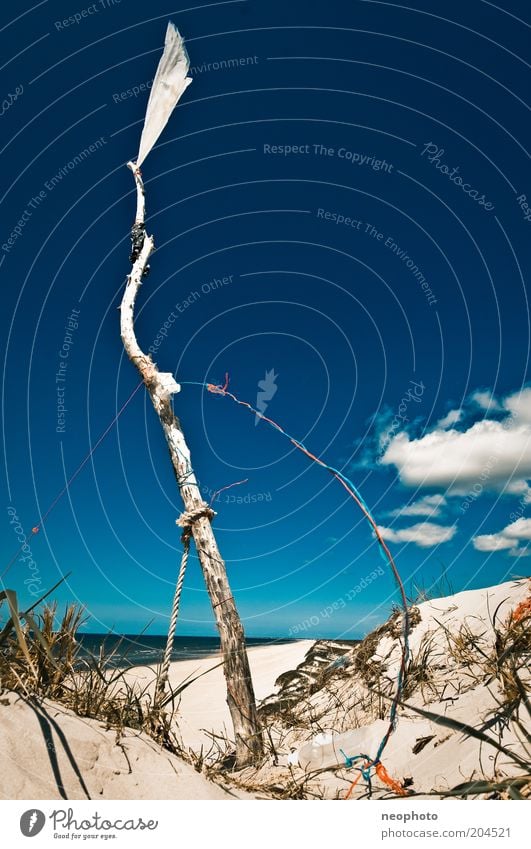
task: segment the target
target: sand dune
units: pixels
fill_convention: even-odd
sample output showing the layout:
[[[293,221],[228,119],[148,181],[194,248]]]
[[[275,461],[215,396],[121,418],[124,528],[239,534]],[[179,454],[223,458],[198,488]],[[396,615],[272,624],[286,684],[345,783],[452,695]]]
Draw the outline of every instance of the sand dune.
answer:
[[[247,797],[244,792],[223,788],[198,773],[192,766],[161,748],[146,734],[126,728],[118,743],[116,730],[107,730],[102,722],[77,716],[73,712],[54,702],[44,701],[41,705],[31,704],[15,693],[5,691],[0,698],[0,749],[4,758],[0,775],[0,799],[223,799],[228,800]],[[231,730],[229,713],[225,701],[225,684],[218,657],[172,663],[170,679],[174,686],[191,674],[197,674],[217,666],[184,693],[178,718],[185,745],[197,749],[208,742],[203,727],[218,733]],[[249,654],[255,689],[259,699],[274,691],[275,680],[281,672],[298,665],[313,642],[297,643],[251,648]],[[135,670],[134,674],[143,682],[153,679],[153,671],[148,667]]]
[[[202,776],[191,766],[168,752],[163,751],[148,735],[126,729],[118,746],[116,731],[108,729],[99,721],[79,717],[54,702],[44,702],[41,706],[31,705],[14,693],[3,694],[0,700],[0,748],[2,752],[2,768],[0,772],[0,799],[230,799],[236,797]]]
[[[174,689],[187,678],[206,673],[183,692],[179,699],[176,720],[183,743],[186,748],[209,750],[212,741],[206,732],[223,733],[231,740],[232,728],[228,707],[226,703],[226,688],[220,655],[196,660],[177,661],[171,664],[169,682]],[[248,652],[255,693],[258,702],[275,692],[275,682],[281,673],[296,668],[303,660],[315,641],[311,640],[303,640],[290,643],[251,647]],[[136,667],[128,677],[136,679],[143,686],[154,679],[154,669],[149,667]]]
[[[523,686],[529,685],[528,643],[525,639],[525,621],[516,627],[511,615],[529,603],[531,587],[529,579],[520,579],[483,589],[469,590],[418,604],[411,611],[410,656],[403,701],[412,707],[399,707],[397,724],[381,757],[389,774],[416,794],[443,793],[465,782],[484,780],[494,782],[525,774],[528,759],[524,725],[529,733],[529,717],[523,705],[518,708],[518,694],[511,671],[515,662]],[[388,724],[390,697],[394,692],[401,654],[401,614],[396,613],[355,648],[328,641],[317,643],[297,674],[286,676],[280,692],[266,700],[270,730],[277,743],[277,762],[263,765],[253,782],[279,786],[288,781],[294,769],[301,782],[314,770],[326,767],[313,781],[313,791],[325,798],[342,798],[358,772],[347,767],[341,748],[350,757],[362,752],[374,759]],[[463,732],[421,716],[414,707],[484,730],[489,738],[504,746],[504,752]],[[389,793],[389,787],[373,776],[373,796],[377,798]],[[360,780],[351,798],[366,796],[368,787]],[[319,745],[326,733],[324,752]]]
[[[283,798],[343,798],[356,773],[339,748],[351,756],[361,751],[373,761],[388,724],[389,698],[395,690],[401,647],[401,612],[395,611],[387,622],[366,637],[359,645],[330,641],[303,641],[250,648],[249,658],[261,719],[274,746],[260,765],[237,772],[217,772],[224,786],[213,783],[184,761],[162,749],[147,735],[126,729],[120,739],[99,721],[81,718],[55,703],[31,704],[12,692],[0,697],[0,743],[4,758],[0,779],[0,798],[226,799],[279,796]],[[383,783],[378,774],[372,777],[372,799],[393,796],[403,787],[425,799],[427,794],[443,795],[463,782],[519,780],[523,795],[528,795],[525,730],[530,720],[519,700],[512,670],[519,669],[520,686],[530,683],[525,654],[530,650],[525,628],[531,603],[529,579],[521,579],[485,589],[468,591],[419,604],[411,609],[410,655],[403,704],[399,709],[397,723],[381,758],[395,785]],[[232,730],[219,656],[172,663],[169,680],[175,689],[186,679],[202,675],[183,691],[176,706],[175,728],[186,750],[208,753],[214,734],[231,739]],[[504,746],[502,751],[458,727],[444,725],[418,713],[417,707],[484,730],[488,738]],[[143,689],[154,686],[154,668],[139,666],[126,674]],[[367,796],[367,786],[360,780],[351,798]],[[507,798],[506,785],[501,786],[500,798]]]

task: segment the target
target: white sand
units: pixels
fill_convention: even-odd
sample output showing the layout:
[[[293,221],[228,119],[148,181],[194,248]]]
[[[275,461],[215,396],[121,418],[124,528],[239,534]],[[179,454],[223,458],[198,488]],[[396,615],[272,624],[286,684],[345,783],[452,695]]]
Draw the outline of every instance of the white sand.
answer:
[[[239,790],[233,793],[207,780],[184,761],[162,750],[145,734],[126,730],[118,746],[115,733],[98,721],[80,718],[58,705],[46,702],[40,710],[11,692],[0,698],[0,745],[4,762],[0,775],[0,799],[85,799],[228,799],[245,797]],[[429,678],[408,697],[408,703],[478,726],[487,722],[488,734],[516,753],[523,752],[520,732],[512,722],[490,728],[489,721],[499,710],[498,703],[506,699],[500,681],[483,672],[478,662],[453,658],[449,650],[453,640],[464,627],[479,638],[484,651],[490,656],[495,638],[492,620],[496,610],[496,627],[503,629],[511,610],[530,596],[530,580],[522,579],[481,590],[467,591],[418,605],[420,618],[409,638],[413,658],[429,643],[429,652],[423,664]],[[521,768],[506,755],[456,730],[433,723],[411,709],[403,709],[383,757],[390,774],[400,781],[409,776],[416,793],[437,792],[472,779],[520,774]],[[292,747],[298,748],[324,729],[363,735],[365,748],[375,748],[382,732],[382,722],[374,716],[378,707],[360,675],[339,675],[298,703],[303,722],[283,731],[279,763],[266,763],[259,770],[266,786],[292,780],[294,771],[283,762]],[[207,731],[232,736],[232,727],[226,701],[226,688],[219,656],[173,663],[169,678],[174,689],[188,677],[206,673],[182,692],[175,717],[184,746],[207,753],[212,745]],[[296,669],[314,643],[308,640],[286,644],[254,647],[248,651],[256,697],[260,701],[274,692],[276,679],[284,672]],[[373,660],[383,665],[381,675],[394,680],[400,656],[400,641],[386,634],[375,644]],[[320,774],[317,779],[326,799],[341,797],[352,779],[352,772],[341,768]],[[142,688],[154,686],[154,668],[138,667],[127,675]],[[319,723],[309,730],[306,723],[311,709],[319,716]],[[414,749],[421,739],[426,743],[416,755]],[[352,798],[366,792],[360,783]],[[357,741],[352,741],[351,754],[357,750]],[[305,670],[300,680],[309,678]]]
[[[0,702],[0,749],[2,753],[2,768],[0,772],[0,799],[229,799],[238,798],[202,776],[190,765],[160,748],[152,739],[142,733],[126,730],[117,746],[115,730],[106,730],[103,722],[79,717],[54,702],[46,702],[40,707],[31,706],[14,693],[4,693]]]
[[[525,759],[525,738],[515,722],[499,720],[492,726],[492,718],[500,714],[500,704],[507,704],[507,693],[503,692],[501,680],[485,668],[484,656],[472,648],[476,638],[483,653],[493,659],[496,634],[492,624],[494,616],[497,630],[504,631],[511,611],[530,596],[530,579],[520,579],[483,589],[462,591],[446,598],[435,599],[418,605],[420,620],[412,629],[409,640],[412,659],[421,657],[426,679],[405,700],[408,704],[471,726],[485,727],[487,735]],[[400,781],[407,777],[413,780],[412,789],[419,793],[446,790],[466,781],[479,778],[496,779],[522,774],[523,769],[504,753],[459,731],[433,722],[409,708],[403,708],[382,757],[388,772]],[[350,743],[345,746],[350,756],[362,750],[374,757],[387,723],[375,718],[379,702],[371,697],[362,676],[354,675],[327,680],[326,686],[301,701],[303,719],[312,711],[320,719],[309,733],[303,728],[282,737],[286,754],[292,745],[301,750],[301,762],[310,769],[319,767],[324,756],[337,755],[336,764],[343,765],[338,744],[329,745],[323,754],[318,749],[309,756],[302,746],[324,731],[350,734]],[[394,684],[401,656],[401,640],[387,635],[379,639],[371,661],[381,664],[381,676]],[[354,778],[352,771],[342,770],[320,775],[318,781],[330,799],[342,794]],[[452,656],[451,647],[459,636],[471,653]],[[270,770],[266,778],[281,782],[280,770]],[[352,799],[365,794],[364,782],[359,782]],[[524,668],[524,657],[520,657],[522,681],[530,680]],[[424,739],[428,741],[416,754],[415,745]],[[521,721],[530,725],[523,709],[519,714]]]
[[[2,768],[0,772],[0,799],[226,799],[250,798],[245,792],[226,790],[202,776],[190,765],[161,748],[145,734],[125,728],[118,745],[116,731],[106,729],[102,722],[77,716],[57,703],[45,701],[41,707],[32,706],[15,693],[5,692],[0,700],[0,750],[2,754]],[[232,732],[230,717],[225,701],[226,693],[222,668],[218,667],[190,687],[183,695],[178,717],[185,745],[199,748],[209,740],[201,729]],[[257,698],[262,698],[273,691],[276,678],[302,661],[313,641],[251,648],[249,654]],[[193,661],[183,661],[172,664],[170,679],[174,686],[189,675],[208,670],[219,663],[219,656]],[[135,670],[136,676],[143,685],[153,680],[153,670],[144,666]]]
[[[209,750],[212,739],[204,732],[224,733],[232,740],[232,725],[226,699],[226,686],[219,655],[197,660],[178,661],[171,664],[169,679],[170,684],[174,689],[189,676],[195,676],[203,672],[208,672],[181,693],[176,720],[182,740],[186,748]],[[256,699],[259,701],[275,691],[275,681],[282,673],[297,668],[315,641],[309,639],[283,644],[250,647],[248,653]],[[153,681],[154,671],[152,667],[137,667],[128,677],[134,676],[142,687]]]

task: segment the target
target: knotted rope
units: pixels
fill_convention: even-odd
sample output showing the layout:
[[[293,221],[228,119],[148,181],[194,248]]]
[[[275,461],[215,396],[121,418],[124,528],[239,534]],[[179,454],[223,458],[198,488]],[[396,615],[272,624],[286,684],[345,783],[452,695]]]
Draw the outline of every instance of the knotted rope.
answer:
[[[189,555],[190,545],[190,540],[192,536],[194,523],[201,518],[213,519],[216,513],[207,503],[203,502],[192,510],[183,512],[175,522],[182,530],[181,540],[183,544],[183,552],[174,594],[166,647],[157,684],[155,696],[155,704],[159,704],[163,697],[167,683],[172,653],[181,597]]]

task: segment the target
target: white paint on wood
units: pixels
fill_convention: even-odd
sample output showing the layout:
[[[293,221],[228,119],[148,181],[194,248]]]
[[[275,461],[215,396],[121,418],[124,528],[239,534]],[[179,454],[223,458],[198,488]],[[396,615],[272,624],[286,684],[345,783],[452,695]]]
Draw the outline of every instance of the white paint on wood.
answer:
[[[227,688],[227,702],[233,723],[238,767],[254,763],[263,755],[263,743],[245,643],[243,628],[229,584],[224,562],[221,557],[209,518],[203,514],[192,524],[192,531],[219,633]],[[137,190],[137,207],[136,230],[143,233],[143,241],[128,278],[121,305],[121,336],[127,355],[140,372],[164,431],[177,481],[187,513],[200,512],[204,505],[193,469],[189,450],[180,423],[172,410],[171,397],[180,387],[170,373],[161,373],[149,355],[144,353],[138,344],[134,328],[134,312],[135,302],[149,258],[154,248],[153,237],[144,232],[145,204],[144,186],[139,168],[129,163],[135,179]]]

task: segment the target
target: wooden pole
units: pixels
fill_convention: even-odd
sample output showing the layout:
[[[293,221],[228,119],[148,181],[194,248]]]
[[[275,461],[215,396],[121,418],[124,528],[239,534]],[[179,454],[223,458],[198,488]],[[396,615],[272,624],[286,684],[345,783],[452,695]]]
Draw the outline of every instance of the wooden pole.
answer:
[[[133,248],[131,259],[133,266],[126,285],[121,305],[121,336],[127,356],[137,368],[149,393],[164,432],[177,482],[187,514],[197,516],[191,523],[191,530],[211,601],[220,639],[227,690],[227,701],[234,728],[237,766],[242,767],[256,762],[263,754],[263,745],[242,625],[229,584],[224,561],[219,552],[206,505],[202,500],[191,462],[190,453],[181,425],[172,408],[171,395],[181,390],[171,374],[160,372],[153,360],[140,349],[134,330],[134,310],[136,297],[154,247],[153,237],[145,233],[145,201],[144,188],[140,170],[131,161],[128,165],[134,174],[137,191],[137,212],[132,234]]]

